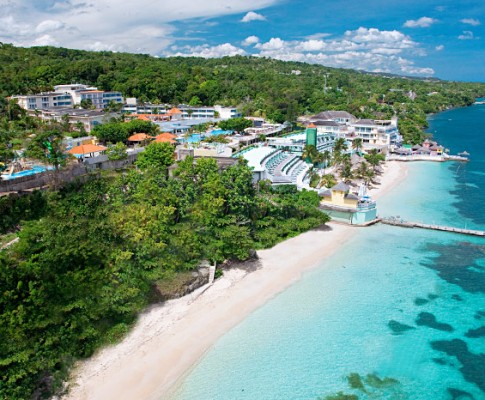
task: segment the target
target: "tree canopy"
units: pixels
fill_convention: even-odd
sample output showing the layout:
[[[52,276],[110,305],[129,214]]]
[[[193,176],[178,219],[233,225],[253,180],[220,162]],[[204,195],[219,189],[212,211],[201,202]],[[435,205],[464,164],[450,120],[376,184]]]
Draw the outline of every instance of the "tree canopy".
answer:
[[[169,143],[163,142],[164,143],[153,142],[146,146],[144,151],[139,155],[136,162],[136,166],[143,170],[151,168],[159,170],[165,173],[167,172],[167,168],[174,163],[174,146]]]
[[[128,122],[118,121],[115,120],[104,124],[96,125],[93,130],[94,135],[104,142],[116,143],[121,142],[126,142],[129,136],[135,133],[144,133],[152,135],[156,134],[158,131],[158,126],[149,121],[133,120]]]
[[[252,122],[251,121],[241,117],[237,117],[239,118],[233,118],[226,120],[220,121],[218,124],[219,127],[224,130],[230,130],[239,132],[243,132],[244,130],[245,129],[252,126]]]

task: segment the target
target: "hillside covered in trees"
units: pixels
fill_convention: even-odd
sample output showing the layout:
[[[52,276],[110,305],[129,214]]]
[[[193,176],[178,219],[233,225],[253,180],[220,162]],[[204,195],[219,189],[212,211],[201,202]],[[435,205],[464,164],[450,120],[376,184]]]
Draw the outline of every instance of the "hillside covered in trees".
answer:
[[[485,84],[442,81],[379,75],[294,62],[286,62],[263,58],[238,56],[213,59],[174,57],[161,59],[147,55],[105,52],[92,52],[49,47],[18,48],[4,43],[0,48],[0,98],[15,94],[25,94],[51,90],[53,85],[76,82],[97,85],[100,89],[120,91],[124,96],[154,103],[205,105],[217,104],[238,106],[245,115],[260,115],[277,122],[294,121],[300,115],[328,110],[345,110],[363,118],[386,118],[396,114],[400,119],[400,129],[408,143],[419,141],[421,128],[426,126],[426,115],[451,107],[470,105],[476,97],[485,95]],[[405,95],[413,91],[416,95],[414,101]],[[327,76],[327,88],[325,88],[325,76]]]

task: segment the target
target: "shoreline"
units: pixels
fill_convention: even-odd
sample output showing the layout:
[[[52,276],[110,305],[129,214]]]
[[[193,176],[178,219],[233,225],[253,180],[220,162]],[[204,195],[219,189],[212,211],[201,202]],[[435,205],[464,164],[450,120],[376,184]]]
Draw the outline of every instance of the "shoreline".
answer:
[[[94,400],[111,398],[149,400],[159,400],[175,393],[186,376],[217,340],[272,298],[300,279],[303,273],[319,265],[322,259],[339,250],[341,244],[358,232],[354,227],[329,223],[328,229],[315,229],[280,243],[272,248],[258,251],[257,269],[235,268],[224,271],[224,275],[210,287],[204,286],[184,297],[149,307],[140,317],[131,331],[119,344],[102,349],[89,359],[78,363],[71,374],[70,393],[62,398],[66,400]],[[406,177],[408,169],[406,164],[393,161],[385,163],[379,186],[369,190],[376,200],[400,183]]]

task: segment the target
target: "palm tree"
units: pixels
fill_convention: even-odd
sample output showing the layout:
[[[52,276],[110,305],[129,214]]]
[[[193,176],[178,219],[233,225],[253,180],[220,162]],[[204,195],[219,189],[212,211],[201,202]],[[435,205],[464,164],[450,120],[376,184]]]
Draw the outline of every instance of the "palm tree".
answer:
[[[314,145],[306,145],[303,150],[303,152],[301,158],[307,162],[314,164],[314,160],[319,157],[318,156],[319,152],[318,151]]]
[[[343,160],[340,172],[340,176],[345,182],[349,182],[353,177],[352,166],[350,159],[348,157],[344,157]]]
[[[368,163],[364,161],[355,169],[355,175],[359,178],[363,179],[369,169],[368,166],[369,165]]]
[[[364,177],[364,181],[367,186],[368,184],[372,182],[374,177],[375,177],[375,172],[371,169],[369,169],[366,173]]]
[[[359,166],[355,171],[356,176],[363,180],[366,184],[369,184],[375,176],[375,172],[370,168],[368,163],[364,161]]]
[[[332,163],[338,168],[340,167],[343,160],[344,154],[344,153],[347,149],[347,144],[344,138],[339,138],[335,140],[333,148]]]
[[[332,174],[326,174],[322,176],[320,183],[320,185],[329,188],[333,187],[337,182],[337,181],[334,175]]]
[[[332,155],[331,155],[330,151],[326,150],[322,153],[322,162],[324,165],[324,172],[325,174],[325,169],[328,165],[331,160]]]
[[[344,138],[337,138],[334,143],[334,152],[339,152],[341,153],[347,150],[347,144]]]
[[[316,169],[312,167],[308,174],[309,180],[309,185],[314,188],[317,187],[320,181],[320,177]]]
[[[363,146],[363,142],[362,138],[355,138],[352,143],[352,147],[357,153],[361,154],[362,146]]]
[[[323,163],[324,160],[323,155],[323,154],[317,151],[312,160],[313,165],[316,166]]]
[[[385,157],[382,153],[378,153],[376,149],[371,149],[365,156],[365,158],[369,164],[373,166],[373,167],[374,173],[380,164],[381,162],[385,161]]]

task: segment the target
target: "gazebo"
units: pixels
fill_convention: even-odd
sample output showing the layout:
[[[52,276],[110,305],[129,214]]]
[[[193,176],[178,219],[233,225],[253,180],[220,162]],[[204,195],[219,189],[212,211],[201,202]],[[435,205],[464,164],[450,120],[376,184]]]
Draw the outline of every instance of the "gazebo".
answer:
[[[97,145],[89,144],[85,144],[83,145],[77,146],[68,151],[68,153],[73,155],[78,158],[96,157],[97,156],[101,153],[107,149],[106,147]]]
[[[167,142],[173,144],[177,143],[176,142],[176,140],[175,140],[177,136],[171,133],[165,132],[160,134],[155,138],[155,142],[160,143]]]
[[[135,144],[139,144],[143,142],[149,141],[149,140],[153,139],[153,137],[148,135],[145,133],[136,133],[132,135],[126,140]]]

